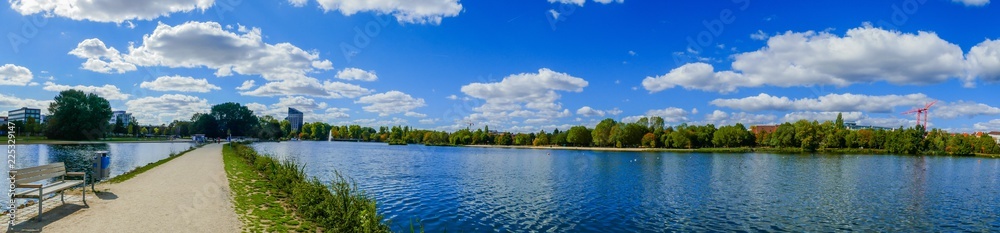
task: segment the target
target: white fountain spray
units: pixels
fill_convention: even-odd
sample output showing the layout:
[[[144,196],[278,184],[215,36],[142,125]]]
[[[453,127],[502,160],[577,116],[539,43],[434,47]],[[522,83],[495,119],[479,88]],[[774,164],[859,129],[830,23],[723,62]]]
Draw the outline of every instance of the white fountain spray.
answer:
[[[330,130],[329,132],[328,141],[332,141],[332,132],[334,131]]]

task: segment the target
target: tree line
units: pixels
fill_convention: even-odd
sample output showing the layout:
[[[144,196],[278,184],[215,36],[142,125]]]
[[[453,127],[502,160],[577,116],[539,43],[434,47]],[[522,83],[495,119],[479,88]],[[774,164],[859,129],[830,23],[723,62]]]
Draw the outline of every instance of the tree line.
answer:
[[[839,113],[835,121],[814,121],[802,120],[780,124],[774,131],[758,130],[756,134],[740,123],[718,127],[712,124],[667,126],[661,117],[644,117],[632,122],[620,122],[610,118],[602,120],[593,128],[574,126],[562,132],[558,129],[528,133],[492,132],[488,126],[478,129],[465,128],[452,132],[416,129],[408,126],[383,126],[376,128],[357,125],[333,125],[321,122],[304,123],[300,129],[293,130],[289,121],[269,116],[258,117],[245,106],[232,102],[213,105],[208,113],[196,113],[187,121],[178,120],[159,126],[141,127],[133,117],[126,126],[120,118],[114,126],[107,123],[112,114],[107,100],[93,94],[86,94],[77,90],[67,90],[60,93],[49,107],[50,117],[40,125],[26,124],[26,130],[37,126],[49,139],[90,140],[115,134],[142,135],[146,134],[188,136],[201,133],[210,138],[243,137],[254,137],[267,140],[284,140],[294,138],[304,140],[346,140],[437,145],[489,145],[556,146],[635,148],[695,149],[700,148],[766,148],[793,149],[807,152],[836,149],[864,149],[879,150],[895,154],[947,154],[951,155],[1000,154],[1000,146],[988,135],[953,134],[937,129],[928,131],[920,126],[890,130],[874,129],[851,130],[846,128]]]

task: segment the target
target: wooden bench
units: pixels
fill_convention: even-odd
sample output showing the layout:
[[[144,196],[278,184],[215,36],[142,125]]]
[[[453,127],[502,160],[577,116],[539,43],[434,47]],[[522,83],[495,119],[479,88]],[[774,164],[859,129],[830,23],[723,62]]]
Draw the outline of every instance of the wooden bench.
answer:
[[[36,219],[41,219],[42,207],[43,198],[47,195],[59,192],[62,203],[65,204],[63,191],[72,187],[81,186],[83,191],[83,202],[87,207],[85,190],[86,182],[86,174],[83,172],[66,172],[65,166],[63,162],[59,162],[40,166],[10,170],[10,175],[14,180],[14,188],[29,188],[29,189],[17,192],[12,196],[15,198],[21,198],[38,199],[38,215]],[[31,184],[36,182],[49,180],[53,178],[58,178],[58,180],[47,184]],[[83,177],[83,180],[66,180],[65,176],[70,176]]]

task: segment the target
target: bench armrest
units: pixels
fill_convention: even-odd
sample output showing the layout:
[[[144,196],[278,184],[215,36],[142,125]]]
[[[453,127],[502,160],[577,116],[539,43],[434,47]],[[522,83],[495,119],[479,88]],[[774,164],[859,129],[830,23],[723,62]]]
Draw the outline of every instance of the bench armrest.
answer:
[[[16,184],[15,187],[18,188],[41,188],[44,186],[40,184]]]
[[[86,174],[83,172],[68,172],[67,171],[66,176],[83,176]]]

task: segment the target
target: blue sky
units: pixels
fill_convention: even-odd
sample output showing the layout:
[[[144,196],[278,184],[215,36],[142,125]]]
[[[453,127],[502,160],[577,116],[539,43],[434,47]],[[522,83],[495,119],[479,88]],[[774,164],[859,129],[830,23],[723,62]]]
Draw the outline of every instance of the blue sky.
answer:
[[[804,119],[826,120],[842,112],[849,121],[890,127],[914,125],[914,116],[900,113],[938,99],[931,111],[930,126],[960,132],[1000,130],[1000,101],[997,96],[1000,79],[1000,33],[992,29],[1000,14],[988,0],[798,1],[733,0],[729,1],[681,1],[553,0],[485,1],[435,0],[410,1],[316,0],[262,1],[216,0],[168,0],[153,4],[123,0],[17,0],[0,9],[0,30],[7,39],[0,48],[0,107],[12,109],[24,106],[43,107],[62,89],[77,88],[109,98],[114,109],[131,111],[143,123],[164,123],[206,111],[213,104],[233,101],[246,104],[258,113],[283,117],[286,106],[305,110],[308,120],[337,124],[390,125],[402,124],[449,131],[472,124],[514,131],[534,131],[594,124],[604,118],[630,121],[642,116],[662,116],[671,124],[765,124]]]

